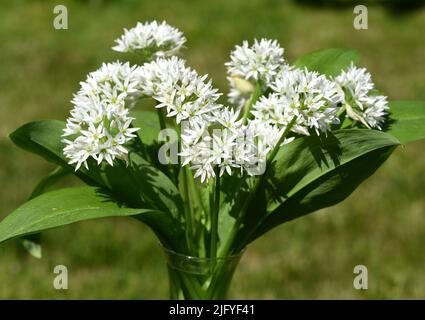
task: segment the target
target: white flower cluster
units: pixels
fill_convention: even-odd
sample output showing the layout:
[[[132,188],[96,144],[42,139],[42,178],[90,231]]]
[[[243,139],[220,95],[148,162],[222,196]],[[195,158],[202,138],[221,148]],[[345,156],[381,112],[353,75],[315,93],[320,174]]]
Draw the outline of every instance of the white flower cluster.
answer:
[[[284,131],[305,135],[327,133],[333,126],[339,124],[344,105],[347,116],[362,123],[369,128],[381,128],[388,106],[386,96],[373,95],[375,87],[367,70],[352,66],[333,80],[316,72],[291,67],[285,63],[283,56],[284,51],[276,41],[262,39],[251,46],[245,41],[231,53],[231,61],[226,64],[231,88],[229,98],[238,108],[225,107],[217,102],[221,94],[212,85],[211,81],[185,65],[185,61],[176,57],[168,57],[178,51],[186,40],[181,32],[165,23],[153,22],[144,24],[138,23],[136,27],[125,31],[114,50],[121,51],[140,51],[149,61],[140,66],[132,66],[120,62],[105,64],[98,70],[89,74],[85,82],[81,82],[81,88],[72,101],[74,107],[63,134],[65,144],[64,153],[70,164],[75,164],[77,171],[83,165],[88,168],[87,162],[91,157],[99,164],[104,160],[113,166],[114,159],[127,159],[125,144],[134,137],[138,129],[131,127],[132,118],[128,114],[139,97],[151,97],[158,102],[156,108],[163,108],[167,117],[173,118],[176,125],[180,125],[180,155],[183,166],[189,165],[202,182],[218,175],[231,174],[233,170],[250,175],[263,174],[269,153],[280,143]],[[260,97],[253,105],[249,117],[241,117],[242,108],[257,89]],[[285,138],[282,145],[294,139],[293,135]]]
[[[175,55],[179,51],[186,41],[186,39],[181,31],[169,25],[165,22],[159,23],[156,21],[143,23],[138,22],[136,26],[130,30],[124,29],[124,33],[120,38],[116,40],[117,45],[113,47],[113,50],[120,52],[136,52],[150,60],[154,57],[165,57]]]
[[[388,105],[387,97],[382,95],[374,95],[375,86],[372,80],[371,74],[364,68],[359,68],[351,64],[351,67],[346,71],[343,70],[340,75],[335,78],[335,81],[340,85],[344,92],[345,96],[345,104],[348,117],[360,122],[369,128],[376,128],[380,130],[387,114]]]
[[[182,157],[182,166],[190,165],[191,169],[196,171],[194,177],[200,177],[202,182],[208,180],[216,175],[215,167],[220,170],[219,174],[220,176],[226,172],[231,175],[231,168],[238,166],[237,161],[237,152],[241,150],[242,143],[237,143],[236,139],[238,135],[240,124],[237,123],[236,118],[231,116],[229,109],[219,110],[225,114],[226,119],[222,119],[231,129],[223,127],[212,129],[212,126],[217,123],[211,118],[207,121],[202,121],[190,123],[183,127],[181,136],[182,140],[181,153],[178,155]]]
[[[273,81],[275,76],[279,71],[281,67],[286,64],[283,57],[284,49],[282,49],[276,40],[261,39],[260,41],[255,40],[251,47],[247,41],[243,42],[242,46],[237,46],[231,53],[231,61],[226,63],[228,76],[228,80],[230,84],[230,90],[228,97],[230,102],[242,108],[249,98],[250,94],[254,89],[255,83],[260,82],[262,86],[266,88]]]
[[[185,62],[177,57],[173,57],[168,59],[158,59],[150,63],[144,64],[140,69],[140,86],[144,95],[151,96],[160,103],[155,108],[166,108],[166,112],[167,117],[175,117],[177,125],[183,120],[194,121],[200,121],[207,118],[213,110],[222,107],[216,102],[220,95],[217,90],[212,87],[211,81],[205,82],[207,75],[201,77],[193,70],[185,66]]]
[[[280,129],[276,126],[271,125],[260,121],[249,121],[245,126],[240,119],[239,111],[236,111],[227,107],[224,107],[215,111],[208,121],[199,122],[189,125],[182,130],[182,150],[180,154],[183,160],[182,165],[190,165],[192,170],[195,170],[195,177],[200,177],[202,182],[218,175],[221,176],[225,173],[231,175],[233,170],[237,170],[242,173],[245,172],[249,175],[254,175],[263,174],[265,167],[267,154],[271,151],[278,142],[284,128]],[[291,140],[285,140],[285,144]]]
[[[254,105],[252,113],[255,119],[275,125],[282,126],[287,126],[293,118],[297,119],[291,131],[305,135],[309,135],[309,130],[314,129],[317,133],[331,131],[331,125],[339,123],[338,112],[340,105],[343,100],[343,95],[337,84],[316,72],[311,72],[306,69],[295,69],[285,68],[277,75],[274,83],[270,85],[273,92],[270,95],[261,97],[258,102]]]
[[[181,149],[179,155],[182,159],[182,165],[190,165],[195,172],[195,177],[200,177],[202,182],[216,175],[216,167],[221,175],[225,173],[231,174],[231,169],[236,168],[252,172],[253,165],[257,162],[255,155],[254,137],[246,137],[251,133],[246,126],[242,126],[242,122],[239,118],[239,112],[216,103],[220,95],[217,89],[212,87],[211,81],[206,81],[207,76],[199,76],[197,72],[185,66],[185,62],[179,58],[174,57],[166,59],[158,59],[149,63],[145,63],[137,72],[139,79],[138,87],[142,95],[154,98],[158,103],[156,108],[165,108],[167,117],[172,117],[178,125],[181,125]]]
[[[263,168],[267,154],[276,144],[279,139],[281,130],[276,126],[258,121],[251,121],[245,125],[241,121],[239,111],[223,106],[216,102],[220,95],[212,86],[211,81],[206,82],[206,76],[199,76],[197,72],[185,66],[184,61],[175,57],[165,59],[158,59],[152,62],[144,64],[139,70],[140,83],[139,87],[143,95],[152,97],[159,102],[156,108],[165,108],[167,116],[175,119],[176,123],[181,125],[181,149],[179,155],[182,159],[182,165],[190,165],[191,169],[195,171],[195,177],[200,177],[202,182],[209,179],[217,174],[231,173],[234,168],[249,174],[254,174]]]
[[[81,88],[72,101],[74,106],[68,119],[63,136],[68,137],[63,140],[65,144],[64,153],[70,164],[76,164],[77,171],[83,163],[88,170],[87,160],[92,157],[100,164],[104,159],[112,166],[114,158],[126,159],[127,150],[122,146],[134,137],[134,132],[139,129],[130,127],[132,119],[129,115],[129,110],[141,92],[137,89],[139,84],[137,68],[125,63],[116,62],[116,63],[103,64],[101,68],[89,74],[85,82],[81,82]]]
[[[284,49],[280,47],[276,40],[261,39],[260,41],[254,39],[254,44],[250,47],[248,41],[243,42],[242,46],[236,46],[235,50],[231,52],[231,61],[226,63],[229,75],[256,81],[260,80],[269,83],[271,79],[276,73],[279,68],[284,62],[283,53],[284,53]]]

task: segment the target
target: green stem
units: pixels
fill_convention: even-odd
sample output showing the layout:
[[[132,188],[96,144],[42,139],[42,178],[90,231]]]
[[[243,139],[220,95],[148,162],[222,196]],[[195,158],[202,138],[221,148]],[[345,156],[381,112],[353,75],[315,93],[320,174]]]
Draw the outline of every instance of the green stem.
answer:
[[[345,104],[338,110],[337,115],[338,119],[342,114],[343,116],[343,114],[346,110],[346,104]]]
[[[194,238],[193,226],[192,213],[191,215],[190,197],[187,178],[186,174],[184,169],[182,173],[181,172],[182,180],[182,184],[184,196],[185,203],[184,204],[185,217],[186,229],[189,250],[192,252],[192,241]]]
[[[198,280],[195,275],[190,274],[186,274],[180,271],[172,270],[172,274],[168,275],[173,278],[171,280],[176,282],[178,284],[180,281],[180,285],[178,285],[183,291],[184,298],[189,299],[204,299],[204,294],[202,288],[198,283]]]
[[[161,130],[167,129],[166,128],[166,126],[164,114],[162,108],[156,108],[158,117]]]
[[[264,174],[257,179],[253,189],[249,194],[241,210],[240,214],[234,224],[231,230],[229,237],[223,247],[220,253],[220,256],[227,256],[231,254],[231,248],[235,239],[236,239],[238,233],[242,225],[243,219],[251,202],[254,195],[256,194],[259,187],[263,180],[263,179]]]
[[[200,222],[201,218],[201,213],[204,214],[206,213],[203,201],[199,192],[199,188],[197,188],[195,180],[192,172],[188,166],[185,166],[191,192],[197,207],[199,209],[197,212],[196,217]]]
[[[295,124],[297,119],[297,118],[295,115],[285,129],[277,143],[270,154],[268,155],[267,162],[266,171],[271,164],[279,150],[281,145],[284,141],[290,132],[290,131]],[[263,177],[265,174],[264,172]]]
[[[296,117],[294,117],[287,126],[281,136],[278,142],[275,146],[272,151],[269,155],[266,162],[266,167],[265,171],[257,180],[253,188],[249,194],[234,225],[233,226],[228,239],[222,249],[221,256],[228,256],[231,252],[232,246],[242,225],[244,219],[248,208],[253,198],[256,194],[259,187],[262,183],[266,175],[267,171],[279,150],[281,145],[287,136],[294,125],[296,121]]]
[[[220,178],[218,170],[216,170],[215,184],[214,195],[214,203],[212,212],[211,223],[211,234],[210,253],[210,257],[214,260],[217,256],[218,232],[218,220],[219,216],[220,198]]]
[[[261,93],[262,85],[260,81],[258,81],[252,94],[246,105],[245,104],[244,113],[242,118],[243,120],[243,124],[246,124],[247,121],[251,111],[252,107],[261,95]]]
[[[181,173],[182,181],[182,185],[184,200],[184,209],[186,229],[186,238],[188,245],[188,249],[191,254],[192,251],[192,247],[194,236],[193,225],[192,214],[192,210],[189,191],[187,175],[186,174],[186,167],[184,167]],[[178,134],[178,149],[180,152],[181,146],[181,131],[178,125],[174,121],[174,126]],[[178,156],[178,165],[181,169],[181,160]]]

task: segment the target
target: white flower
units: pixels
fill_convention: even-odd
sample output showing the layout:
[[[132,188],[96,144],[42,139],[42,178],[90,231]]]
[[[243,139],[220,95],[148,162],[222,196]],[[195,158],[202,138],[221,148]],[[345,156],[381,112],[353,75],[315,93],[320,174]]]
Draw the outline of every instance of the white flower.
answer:
[[[297,133],[309,135],[309,129],[314,129],[317,133],[331,131],[331,125],[340,123],[337,115],[342,98],[342,93],[337,85],[333,82],[327,79],[324,75],[320,75],[316,72],[311,72],[306,69],[284,69],[277,75],[274,83],[270,85],[273,93],[266,97],[263,96],[253,107],[252,113],[255,119],[272,124],[286,127],[293,118],[297,119],[291,130]]]
[[[189,121],[182,129],[181,136],[182,142],[181,151],[179,155],[182,159],[182,165],[190,165],[191,169],[195,171],[195,177],[200,177],[201,182],[208,181],[211,177],[215,177],[217,168],[220,176],[226,172],[231,175],[231,168],[239,168],[233,153],[235,145],[235,141],[239,134],[237,126],[241,122],[236,120],[237,114],[226,108],[222,114],[217,111],[212,114],[208,117],[199,117],[194,121]],[[222,123],[229,126],[223,126]]]
[[[340,111],[344,101],[347,116],[369,127],[380,128],[387,113],[388,105],[386,96],[372,95],[375,88],[368,71],[352,66],[333,80],[316,72],[290,67],[283,58],[284,49],[280,47],[276,40],[255,40],[251,47],[246,40],[231,52],[231,61],[226,63],[230,91],[227,98],[236,108],[226,107],[217,102],[221,94],[213,86],[207,75],[201,76],[194,70],[185,65],[185,61],[174,56],[181,48],[186,40],[182,33],[164,22],[160,23],[154,21],[149,23],[138,23],[134,29],[126,30],[113,49],[122,52],[136,52],[149,61],[141,66],[132,66],[118,62],[105,64],[97,70],[89,74],[72,100],[73,107],[64,130],[64,154],[77,170],[83,165],[88,170],[90,161],[100,164],[106,161],[111,167],[116,159],[127,160],[127,143],[136,136],[137,128],[133,128],[130,110],[141,97],[150,97],[157,101],[156,108],[165,110],[164,114],[180,126],[180,149],[178,155],[181,159],[182,166],[188,166],[195,172],[194,176],[204,182],[216,176],[230,175],[234,172],[250,175],[262,174],[272,151],[296,138],[293,133],[305,135],[327,133],[339,120]],[[252,95],[261,97],[253,104],[250,117],[241,116]],[[282,141],[282,134],[289,131],[293,132]]]
[[[206,82],[207,75],[200,77],[195,70],[186,67],[184,61],[175,57],[167,59],[159,59],[143,65],[140,69],[139,75],[141,83],[140,88],[143,94],[152,97],[160,103],[155,108],[166,108],[167,113],[167,117],[175,117],[177,125],[184,120],[190,121],[199,117],[203,117],[207,118],[212,111],[221,107],[216,101],[220,95],[217,89],[213,88],[211,81]]]
[[[284,64],[284,59],[283,57],[284,49],[280,47],[277,41],[275,40],[262,39],[259,41],[255,39],[251,47],[247,41],[243,42],[242,46],[236,46],[235,50],[231,52],[231,61],[226,63],[229,75],[235,77],[239,77],[244,79],[257,81],[260,80],[268,84],[272,78],[277,72],[280,66]]]
[[[120,52],[137,52],[144,56],[149,60],[155,57],[165,57],[177,54],[186,41],[186,39],[179,30],[169,25],[164,21],[161,23],[155,21],[143,23],[138,22],[136,26],[130,30],[124,29],[124,33],[120,38],[116,40],[117,45],[112,48],[114,50]]]
[[[273,125],[266,121],[256,120],[249,120],[247,125],[243,125],[238,112],[228,107],[224,107],[215,110],[209,118],[198,117],[196,122],[189,122],[187,126],[182,129],[181,137],[182,139],[182,147],[179,156],[182,157],[182,165],[190,165],[191,169],[195,171],[195,177],[200,177],[202,182],[207,181],[211,178],[217,175],[221,176],[225,174],[231,175],[234,170],[238,171],[242,174],[254,175],[263,174],[268,154],[274,149],[286,127],[284,126]],[[285,139],[283,143],[287,143],[293,140],[293,138]]]
[[[225,107],[214,111],[214,114],[216,121],[224,127],[232,132],[236,132],[240,127],[242,124],[242,119],[240,119],[240,113],[239,111],[232,108],[226,107]]]
[[[225,171],[231,176],[231,169],[237,166],[236,162],[233,156],[233,150],[235,146],[235,140],[238,136],[231,132],[225,128],[220,130],[213,130],[212,141],[212,151],[210,154],[209,160],[212,164],[217,166],[220,169],[219,174],[221,177]]]
[[[277,125],[270,122],[256,119],[249,121],[247,129],[248,135],[255,137],[251,146],[256,149],[252,150],[251,165],[246,165],[246,170],[249,175],[257,175],[263,173],[262,169],[265,169],[266,161],[270,153],[276,146],[286,128],[286,126]],[[279,146],[292,142],[295,137],[286,137]]]
[[[261,39],[260,41],[254,39],[254,44],[250,47],[248,42],[244,41],[242,46],[237,46],[231,53],[231,61],[226,63],[230,90],[228,94],[228,101],[240,109],[245,106],[254,91],[256,86],[260,84],[263,93],[274,80],[275,76],[284,68],[288,67],[283,57],[284,49],[280,47],[276,40]]]
[[[340,75],[335,78],[335,80],[341,87],[345,95],[345,104],[347,116],[353,119],[360,122],[367,127],[381,129],[387,114],[388,106],[387,97],[382,95],[374,95],[372,91],[376,89],[372,79],[371,74],[364,68],[358,68],[352,64],[347,71],[342,71]]]
[[[85,82],[81,82],[81,88],[72,101],[74,108],[70,111],[71,115],[67,120],[67,124],[63,136],[68,138],[63,140],[65,144],[64,153],[69,160],[69,164],[75,164],[77,171],[82,164],[88,169],[87,161],[91,157],[96,160],[98,164],[105,160],[112,166],[115,158],[126,159],[127,151],[124,144],[135,137],[136,128],[131,128],[132,119],[129,115],[129,110],[141,94],[138,88],[139,84],[137,67],[132,67],[127,63],[114,62],[116,63],[103,64],[101,68],[89,74]]]
[[[190,165],[191,169],[195,171],[194,177],[200,177],[201,183],[215,176],[211,155],[212,156],[211,138],[208,132],[208,127],[209,123],[204,120],[201,120],[182,128],[181,138],[182,144],[179,155],[182,159],[182,166]]]
[[[376,96],[372,95],[361,99],[363,108],[363,112],[362,116],[366,123],[372,128],[376,128],[380,130],[382,129],[382,125],[385,121],[385,119],[388,113],[387,110],[389,109],[387,97],[382,95],[378,95]]]

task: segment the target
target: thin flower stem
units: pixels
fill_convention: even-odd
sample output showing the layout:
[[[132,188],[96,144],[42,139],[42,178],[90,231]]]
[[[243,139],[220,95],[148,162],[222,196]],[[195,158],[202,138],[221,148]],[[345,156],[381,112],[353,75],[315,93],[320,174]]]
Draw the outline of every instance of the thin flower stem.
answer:
[[[195,279],[195,275],[185,274],[177,270],[177,274],[172,276],[180,278],[176,281],[181,281],[183,285],[188,292],[190,300],[191,299],[202,299],[203,297],[203,291],[201,287],[200,287],[196,278]]]
[[[296,117],[294,117],[287,126],[281,136],[278,142],[275,146],[272,151],[269,155],[266,162],[266,167],[265,171],[257,180],[253,188],[249,194],[247,199],[244,204],[238,217],[232,229],[228,239],[223,247],[221,251],[221,256],[226,256],[231,254],[232,247],[239,231],[241,227],[246,214],[248,208],[259,187],[263,182],[264,178],[266,175],[267,171],[279,150],[281,145],[290,132],[296,121]]]
[[[185,166],[188,179],[190,187],[191,193],[197,206],[199,210],[198,211],[197,217],[200,222],[201,216],[201,215],[206,213],[205,208],[203,201],[199,192],[199,188],[197,188],[195,180],[193,176],[193,173],[188,166]]]
[[[262,85],[260,81],[258,81],[252,94],[246,105],[245,104],[244,113],[242,118],[243,120],[243,124],[246,124],[247,121],[252,108],[252,107],[259,98],[261,95],[261,90]]]
[[[281,145],[284,141],[290,132],[290,131],[295,124],[297,119],[297,118],[295,115],[285,129],[276,145],[275,146],[272,151],[269,155],[267,159],[267,163],[266,170],[267,172],[267,169],[271,164],[279,150]],[[264,176],[266,172],[262,175],[263,176]]]
[[[220,178],[218,170],[216,170],[215,184],[214,193],[214,203],[212,212],[211,223],[211,230],[210,257],[214,260],[217,256],[218,232],[219,206],[220,208]]]
[[[186,171],[188,167],[184,167],[181,173],[182,182],[182,186],[184,199],[184,209],[186,229],[186,240],[188,245],[188,249],[191,254],[192,248],[194,236],[193,225],[193,216],[191,203],[190,198],[188,181]],[[174,125],[178,134],[178,150],[182,149],[181,148],[181,131],[177,123],[175,121]],[[178,156],[178,163],[180,169],[181,167],[181,160]]]
[[[188,240],[189,250],[191,250],[192,242],[194,238],[193,226],[192,211],[190,203],[191,203],[190,194],[189,195],[188,181],[187,177],[186,172],[185,173],[186,168],[184,168],[182,174],[181,172],[182,180],[182,184],[184,196],[184,207],[185,215],[186,229]]]
[[[162,130],[166,129],[166,126],[164,114],[162,108],[157,108],[156,111],[157,109],[158,120],[159,118],[160,129]]]
[[[337,117],[339,117],[343,115],[344,113],[345,111],[346,113],[346,105],[344,104],[339,110],[337,113]]]

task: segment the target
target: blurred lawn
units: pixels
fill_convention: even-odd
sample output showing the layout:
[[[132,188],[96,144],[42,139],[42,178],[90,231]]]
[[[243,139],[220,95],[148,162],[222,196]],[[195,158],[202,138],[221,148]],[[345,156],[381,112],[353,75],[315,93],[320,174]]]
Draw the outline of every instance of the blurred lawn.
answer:
[[[361,64],[370,69],[377,84],[392,99],[425,99],[425,9],[398,16],[374,5],[369,11],[369,31],[357,31],[352,28],[353,17],[352,8],[339,9],[296,6],[288,1],[259,0],[147,1],[64,1],[1,1],[0,13],[0,218],[4,216],[24,201],[37,181],[53,167],[48,163],[13,146],[6,135],[25,122],[45,118],[65,119],[70,107],[69,100],[89,71],[95,70],[103,61],[112,61],[123,57],[109,49],[124,27],[131,27],[139,20],[164,19],[184,32],[188,39],[186,54],[189,64],[203,73],[209,73],[219,88],[226,91],[224,64],[233,46],[245,39],[260,37],[277,38],[286,49],[286,57],[290,61],[309,51],[331,46],[355,48],[362,54]],[[323,298],[425,298],[424,248],[425,244],[425,187],[424,142],[416,142],[399,149],[382,168],[344,203],[280,227],[255,242],[246,253],[236,274],[231,298]],[[43,260],[32,259],[21,247],[18,240],[12,240],[0,246],[0,298],[167,298],[167,279],[163,258],[152,233],[144,226],[125,219],[108,219],[81,223],[44,233]],[[53,6],[64,3],[69,9],[69,30],[56,30],[52,28]],[[59,263],[69,267],[69,291],[53,290],[53,267]],[[369,268],[369,291],[353,290],[353,267],[362,263]],[[66,184],[77,184],[71,178]]]

